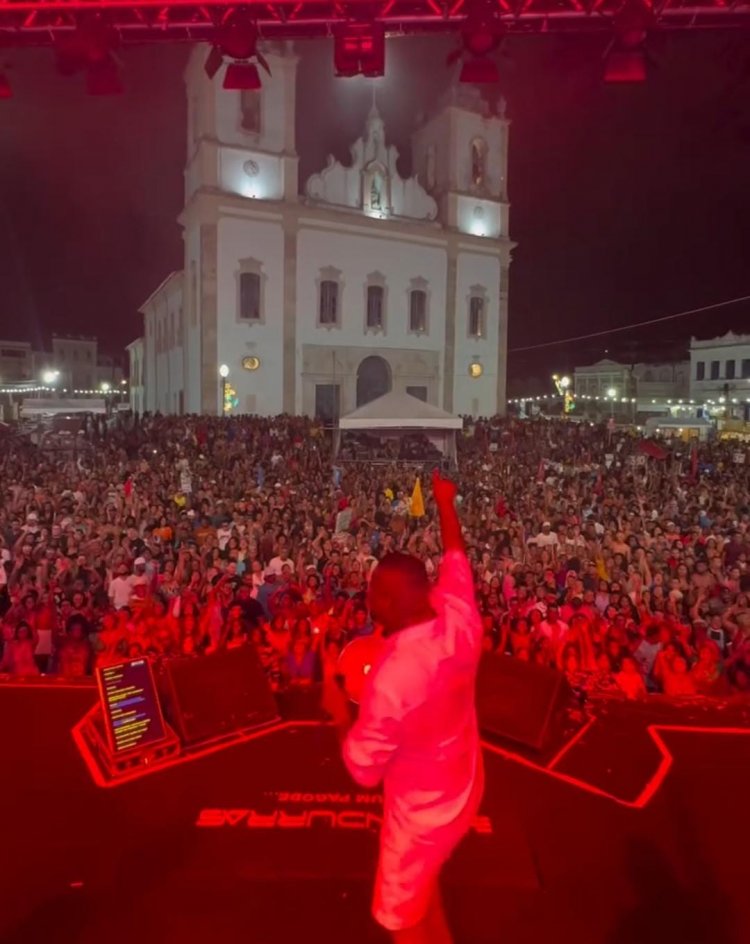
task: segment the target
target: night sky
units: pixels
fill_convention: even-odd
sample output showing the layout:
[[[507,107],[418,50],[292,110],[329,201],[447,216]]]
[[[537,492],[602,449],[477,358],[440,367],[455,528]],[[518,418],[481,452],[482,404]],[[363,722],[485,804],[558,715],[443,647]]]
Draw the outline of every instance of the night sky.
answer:
[[[511,271],[510,349],[652,318],[750,293],[750,45],[734,34],[690,32],[656,39],[650,83],[637,87],[606,87],[599,81],[605,36],[511,37],[501,58],[502,84],[512,122],[509,178],[512,238],[518,243]],[[137,308],[168,272],[182,265],[181,233],[176,218],[181,207],[186,125],[182,77],[187,47],[160,45],[123,51],[125,96],[96,100],[85,95],[81,80],[60,78],[47,49],[6,52],[15,98],[0,104],[0,336],[43,342],[52,331],[97,334],[104,349],[114,354],[141,332]],[[334,79],[330,45],[302,43],[298,103],[298,147],[304,177],[322,167],[329,152],[346,159],[349,143],[360,134],[372,95],[365,80]],[[750,304],[594,341],[551,347],[510,357],[515,382],[603,357],[655,355],[684,347],[691,333],[707,336],[730,329],[750,330]],[[403,170],[409,170],[408,137],[418,118],[450,80],[444,62],[453,38],[391,40],[379,101],[390,139],[403,149]]]

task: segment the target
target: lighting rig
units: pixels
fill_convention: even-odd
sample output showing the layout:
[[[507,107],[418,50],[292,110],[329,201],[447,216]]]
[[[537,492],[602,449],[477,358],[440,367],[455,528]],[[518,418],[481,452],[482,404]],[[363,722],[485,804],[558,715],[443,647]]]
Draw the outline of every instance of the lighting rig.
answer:
[[[210,49],[205,70],[214,77],[225,65],[223,84],[227,89],[258,89],[268,67],[261,51],[263,41],[332,38],[335,73],[341,77],[384,75],[386,38],[406,35],[448,33],[457,34],[460,43],[449,57],[449,64],[460,63],[459,81],[474,83],[496,83],[499,79],[497,56],[506,36],[522,34],[602,32],[605,36],[604,81],[616,83],[642,82],[647,78],[649,37],[656,32],[702,29],[747,29],[750,24],[750,3],[721,0],[345,0],[251,0],[242,4],[226,0],[0,0],[0,46],[54,46],[60,71],[70,75],[83,74],[91,94],[112,94],[122,90],[118,52],[123,46],[153,42],[209,43]],[[11,97],[11,85],[6,64],[0,61],[0,99]]]

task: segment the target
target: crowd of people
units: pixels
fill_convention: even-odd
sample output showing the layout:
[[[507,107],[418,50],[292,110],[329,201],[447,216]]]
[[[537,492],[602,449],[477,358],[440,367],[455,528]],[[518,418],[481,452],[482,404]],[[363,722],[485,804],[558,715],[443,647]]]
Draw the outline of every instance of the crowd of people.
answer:
[[[60,453],[17,438],[0,456],[0,564],[1,672],[23,677],[46,672],[80,679],[98,666],[130,657],[192,657],[246,645],[255,645],[274,688],[309,686],[335,676],[342,647],[357,637],[379,633],[367,610],[367,582],[380,557],[397,548],[421,557],[429,574],[436,576],[442,556],[435,508],[429,487],[430,458],[421,469],[414,461],[339,461],[332,456],[330,434],[312,419],[300,418],[122,416],[89,425],[82,436],[88,448]],[[657,459],[633,432],[559,420],[465,420],[455,476],[487,651],[556,667],[582,692],[640,699],[653,691],[681,697],[750,691],[750,453],[735,443],[673,444]],[[421,475],[422,496],[412,503],[416,477]]]

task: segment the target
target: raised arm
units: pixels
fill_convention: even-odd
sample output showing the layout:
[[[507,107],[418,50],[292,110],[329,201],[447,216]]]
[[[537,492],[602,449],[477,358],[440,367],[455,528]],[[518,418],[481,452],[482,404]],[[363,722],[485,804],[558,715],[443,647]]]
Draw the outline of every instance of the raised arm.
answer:
[[[440,522],[441,535],[444,551],[459,551],[465,554],[465,546],[461,526],[455,506],[455,501],[457,494],[457,488],[454,482],[442,476],[437,468],[433,473],[433,493],[437,504]]]

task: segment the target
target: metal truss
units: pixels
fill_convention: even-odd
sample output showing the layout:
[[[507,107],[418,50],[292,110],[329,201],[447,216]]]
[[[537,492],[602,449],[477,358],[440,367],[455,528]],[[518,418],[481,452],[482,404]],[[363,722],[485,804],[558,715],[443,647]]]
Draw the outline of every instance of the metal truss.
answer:
[[[257,21],[261,37],[273,39],[329,36],[336,25],[354,20],[375,20],[384,24],[388,35],[423,34],[458,31],[465,17],[465,0],[348,0],[248,0],[242,4],[216,0],[7,0],[0,0],[0,46],[47,45],[94,16],[115,30],[123,43],[168,42],[192,42],[211,39],[217,26],[232,12],[242,9]],[[624,0],[494,0],[505,28],[512,33],[581,32],[608,29]],[[750,0],[733,3],[728,0],[666,0],[653,6],[656,29],[728,29],[750,26]]]

